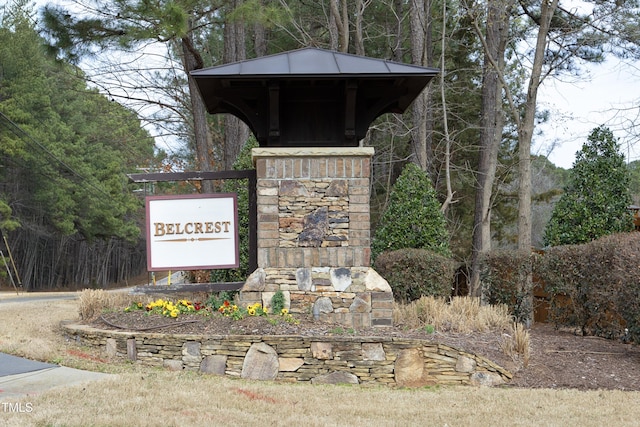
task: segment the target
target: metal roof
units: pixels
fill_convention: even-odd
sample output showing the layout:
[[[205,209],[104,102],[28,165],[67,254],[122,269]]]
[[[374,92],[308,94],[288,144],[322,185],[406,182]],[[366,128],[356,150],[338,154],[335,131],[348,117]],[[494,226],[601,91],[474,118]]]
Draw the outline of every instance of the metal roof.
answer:
[[[438,69],[419,66],[337,52],[311,47],[296,50],[228,64],[192,71],[191,75],[195,77],[227,77],[234,76],[238,78],[265,76],[273,77],[277,76],[288,77],[298,76],[311,77],[334,77],[350,75],[361,77],[367,77],[427,75],[434,76],[440,73]]]
[[[242,119],[251,129],[261,146],[357,146],[359,140],[364,137],[372,121],[384,113],[403,113],[422,91],[431,79],[439,73],[437,69],[354,55],[316,48],[305,48],[297,50],[198,70],[190,72],[197,85],[209,114],[230,113]]]

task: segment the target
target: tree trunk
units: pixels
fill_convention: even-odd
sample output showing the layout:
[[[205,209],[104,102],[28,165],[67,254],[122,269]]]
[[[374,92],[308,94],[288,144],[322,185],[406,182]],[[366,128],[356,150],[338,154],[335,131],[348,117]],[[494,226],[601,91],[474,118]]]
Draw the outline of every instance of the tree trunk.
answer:
[[[195,146],[195,168],[201,171],[210,171],[214,170],[213,166],[211,137],[208,126],[206,108],[194,79],[190,76],[189,72],[203,67],[203,62],[201,57],[194,47],[190,36],[186,36],[181,39],[181,43],[183,54],[183,65],[188,79],[189,89],[191,96],[191,104],[193,119]],[[213,182],[205,180],[202,184],[201,192],[205,193],[209,193],[213,192]]]
[[[426,121],[427,113],[427,109],[428,89],[420,94],[413,103],[412,110],[413,122],[411,134],[412,148],[414,156],[413,161],[423,170],[427,171],[427,149],[426,145],[427,137],[427,125]],[[412,63],[418,65],[425,65],[426,56],[425,51],[425,45],[427,30],[427,18],[425,0],[411,0],[410,7],[410,44]]]
[[[542,0],[540,26],[538,32],[533,64],[528,86],[524,117],[518,132],[519,138],[518,154],[519,158],[518,227],[518,249],[530,253],[531,249],[531,144],[534,126],[538,90],[542,81],[542,68],[544,64],[545,51],[551,20],[558,5],[558,0]],[[525,323],[529,324],[533,321],[532,286],[532,275],[529,268],[529,273],[519,279],[518,292],[523,300],[522,304],[524,312],[529,313],[523,316]]]
[[[264,24],[260,22],[254,23],[254,49],[256,57],[261,57],[267,55],[267,45],[268,41],[267,34],[267,30]],[[260,0],[261,7],[264,5],[264,0]]]
[[[504,71],[506,43],[509,25],[509,0],[490,0],[487,5],[487,12],[485,54],[483,69],[481,130],[479,144],[479,157],[476,180],[477,184],[475,201],[474,224],[472,239],[472,263],[470,283],[470,294],[474,296],[481,296],[480,275],[480,263],[481,255],[491,249],[491,205],[492,193],[497,165],[497,158],[502,135],[504,119],[502,112],[502,86],[500,82],[500,76]]]
[[[534,126],[538,90],[542,81],[542,67],[544,63],[545,48],[551,20],[558,5],[558,0],[544,0],[541,6],[540,26],[538,31],[535,55],[528,87],[524,117],[519,130],[519,184],[518,249],[531,250],[531,144]]]
[[[337,28],[337,46],[334,46],[335,41],[333,36],[331,45],[332,49],[336,49],[342,52],[348,52],[349,46],[349,21],[347,0],[330,0],[330,12],[331,16],[330,23],[330,29],[332,24],[336,30]]]
[[[441,38],[440,91],[442,106],[442,120],[445,143],[445,161],[444,170],[446,185],[446,198],[441,207],[442,214],[445,214],[453,201],[453,197],[454,193],[452,189],[450,160],[451,158],[451,145],[452,143],[448,123],[448,111],[445,87],[445,65],[447,38],[445,37],[447,25],[447,7],[446,2],[443,2],[442,9],[442,36]],[[430,150],[431,144],[430,137],[426,142],[426,149]],[[430,161],[431,156],[429,156],[427,162],[428,172],[431,172]],[[428,122],[430,132],[433,128],[433,119]],[[428,111],[431,110],[430,105],[427,105]],[[430,120],[434,114],[429,113]],[[430,46],[430,38],[428,42]]]
[[[224,158],[223,162],[225,170],[230,170],[244,144],[248,138],[250,132],[248,127],[243,121],[232,115],[226,114],[224,117],[224,147],[223,154]],[[228,19],[225,24],[224,33],[224,62],[227,63],[246,60],[245,28],[241,21],[236,21],[230,22]],[[233,0],[229,5],[230,11],[241,5],[242,0]]]
[[[356,0],[355,5],[356,16],[355,19],[355,44],[356,54],[363,56],[365,55],[364,41],[363,36],[363,29],[364,13],[366,6],[363,2],[363,0]]]

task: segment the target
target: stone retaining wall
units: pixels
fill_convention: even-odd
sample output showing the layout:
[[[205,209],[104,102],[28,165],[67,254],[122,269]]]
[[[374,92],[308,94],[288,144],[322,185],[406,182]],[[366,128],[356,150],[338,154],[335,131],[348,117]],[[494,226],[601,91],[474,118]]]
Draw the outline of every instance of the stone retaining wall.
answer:
[[[249,379],[320,383],[349,383],[367,385],[412,386],[439,385],[499,385],[513,377],[510,372],[484,358],[452,347],[423,340],[385,337],[326,336],[320,337],[294,336],[217,336],[116,331],[101,330],[84,325],[62,324],[65,336],[82,344],[102,349],[108,357],[121,357],[146,365],[178,370],[182,369]]]

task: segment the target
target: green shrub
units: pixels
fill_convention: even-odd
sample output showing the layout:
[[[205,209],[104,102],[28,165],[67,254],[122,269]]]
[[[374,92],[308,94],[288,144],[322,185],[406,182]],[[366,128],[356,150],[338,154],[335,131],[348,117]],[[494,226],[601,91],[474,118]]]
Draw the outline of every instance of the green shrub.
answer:
[[[630,180],[630,171],[625,164],[624,155],[620,153],[620,147],[612,132],[606,126],[594,129],[577,155],[577,159],[569,173],[569,183],[564,189],[564,193],[556,204],[545,231],[544,239],[546,244],[551,246],[586,243],[606,235],[633,230],[632,216],[628,210],[631,200],[629,188]]]
[[[526,282],[525,277],[532,272],[532,258],[536,256],[528,251],[502,250],[488,252],[483,257],[481,263],[481,280],[483,288],[483,297],[486,302],[492,305],[504,304],[509,308],[509,312],[513,315],[517,322],[526,323],[531,319],[532,305],[532,288],[524,289],[521,284]]]
[[[405,248],[422,248],[446,256],[450,255],[449,242],[449,237],[446,227],[446,222],[430,180],[426,173],[413,163],[407,163],[391,191],[388,205],[381,218],[372,241],[371,250],[374,261],[383,251],[392,251]]]
[[[374,266],[377,272],[387,280],[392,289],[395,299],[400,302],[408,302],[416,300],[424,296],[443,297],[450,297],[453,280],[458,263],[448,257],[423,249],[403,249],[394,251],[383,252],[377,257]]]

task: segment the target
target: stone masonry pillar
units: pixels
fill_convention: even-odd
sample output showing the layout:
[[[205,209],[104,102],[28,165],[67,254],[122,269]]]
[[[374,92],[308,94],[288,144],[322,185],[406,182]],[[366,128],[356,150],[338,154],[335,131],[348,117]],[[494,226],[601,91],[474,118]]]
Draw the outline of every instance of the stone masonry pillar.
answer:
[[[376,326],[392,326],[393,296],[389,284],[370,267],[370,183],[371,161],[374,151],[372,147],[284,147],[280,148],[254,148],[252,154],[257,173],[258,247],[258,268],[249,278],[240,293],[240,302],[247,305],[257,301],[268,307],[274,292],[282,291],[291,314],[308,315],[318,320],[332,322],[355,329]]]

